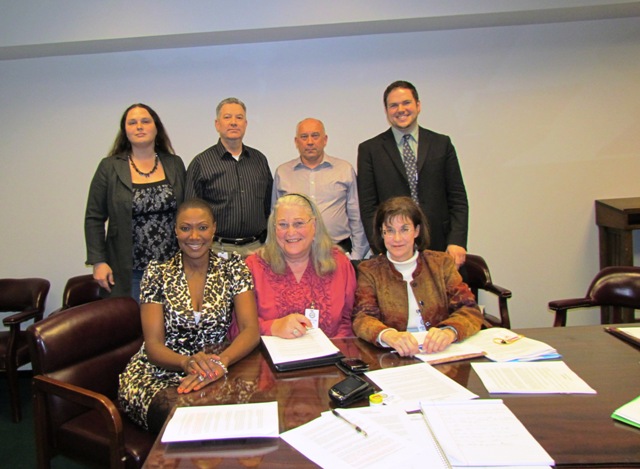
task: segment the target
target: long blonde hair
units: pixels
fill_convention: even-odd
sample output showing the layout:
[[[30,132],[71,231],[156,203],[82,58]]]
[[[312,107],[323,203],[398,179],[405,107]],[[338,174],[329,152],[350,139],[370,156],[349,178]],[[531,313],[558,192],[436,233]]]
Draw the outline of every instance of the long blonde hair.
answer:
[[[273,272],[282,275],[286,270],[286,260],[283,252],[276,240],[276,213],[279,207],[286,205],[304,207],[308,214],[315,219],[316,226],[315,235],[312,243],[310,256],[316,273],[320,276],[333,272],[337,266],[332,254],[333,242],[329,235],[316,204],[306,195],[295,193],[291,193],[283,196],[277,200],[269,217],[267,228],[267,238],[263,247],[258,251],[258,255],[270,265]]]

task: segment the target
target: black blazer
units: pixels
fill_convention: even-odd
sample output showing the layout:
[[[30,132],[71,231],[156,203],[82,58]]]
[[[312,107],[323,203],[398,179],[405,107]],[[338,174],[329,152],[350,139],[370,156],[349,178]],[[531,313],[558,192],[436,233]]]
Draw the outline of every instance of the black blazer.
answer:
[[[419,133],[417,163],[418,175],[418,193],[419,203],[427,218],[431,240],[430,250],[445,251],[448,244],[460,245],[466,249],[468,229],[468,202],[465,188],[455,149],[449,137],[420,127]],[[374,215],[379,204],[383,201],[396,196],[410,196],[410,189],[404,165],[391,128],[383,133],[360,144],[358,148],[357,165],[357,174],[359,201],[362,222],[371,245],[372,241]]]
[[[133,191],[128,157],[125,153],[105,158],[101,161],[91,182],[85,214],[85,238],[87,253],[86,263],[91,265],[107,261],[113,272],[115,282],[110,297],[131,296],[132,269],[133,267],[132,206]],[[176,155],[158,153],[167,178],[173,189],[179,206],[184,199],[184,186],[186,171],[182,159]],[[110,296],[104,290],[102,296]],[[105,224],[108,220],[108,229],[105,229]]]

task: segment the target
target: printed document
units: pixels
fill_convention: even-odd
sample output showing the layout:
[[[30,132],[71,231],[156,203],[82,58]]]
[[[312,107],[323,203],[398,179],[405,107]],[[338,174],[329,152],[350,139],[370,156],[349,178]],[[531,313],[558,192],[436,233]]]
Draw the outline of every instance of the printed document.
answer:
[[[458,402],[421,402],[421,408],[426,423],[439,443],[452,466],[456,467],[479,466],[506,466],[510,467],[527,466],[549,466],[554,464],[553,459],[535,439],[511,411],[501,400],[474,400]]]
[[[258,403],[206,406],[177,407],[162,436],[161,442],[176,442],[255,437],[279,437],[278,411],[277,402],[268,402],[266,403]]]
[[[554,358],[559,358],[560,356],[554,348],[545,343],[522,336],[508,329],[495,327],[480,331],[462,342],[462,343],[475,346],[486,352],[486,357],[491,360],[499,362],[516,361],[529,361]]]
[[[420,363],[404,366],[382,369],[365,373],[365,375],[383,390],[390,398],[386,402],[390,404],[399,404],[407,411],[419,410],[419,401],[424,400],[438,401],[445,400],[460,400],[477,398],[478,396],[426,363]]]
[[[539,394],[556,394],[560,393],[573,394],[596,394],[595,390],[570,369],[564,362],[558,361],[550,362],[508,363],[472,363],[471,365],[482,381],[487,390],[491,393],[516,393]]]
[[[317,358],[337,354],[339,350],[330,340],[320,328],[309,329],[303,336],[293,339],[288,339],[272,336],[262,336],[261,338],[274,364]]]
[[[382,406],[378,408],[367,407],[350,409],[340,409],[340,414],[365,431],[367,436],[358,432],[351,426],[329,412],[325,412],[318,418],[306,424],[281,434],[281,438],[319,466],[329,469],[386,467],[390,468],[397,467],[422,469],[426,467],[436,469],[449,467],[432,442],[415,439],[411,432],[411,427],[407,414],[399,408]]]

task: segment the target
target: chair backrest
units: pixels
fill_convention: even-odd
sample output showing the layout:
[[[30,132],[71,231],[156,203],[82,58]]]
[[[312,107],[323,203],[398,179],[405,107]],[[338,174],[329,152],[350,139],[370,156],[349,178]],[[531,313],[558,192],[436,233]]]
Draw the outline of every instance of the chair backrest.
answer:
[[[41,374],[102,394],[114,401],[117,399],[118,375],[123,371],[132,355],[138,351],[143,341],[139,305],[131,298],[111,298],[74,307],[60,312],[28,327],[29,344],[34,373]],[[55,423],[60,424],[86,410],[71,403],[52,397],[49,402],[50,411]]]
[[[617,266],[603,268],[593,280],[588,290],[587,297],[591,298],[597,305],[619,306],[640,309],[640,267],[630,266]]]
[[[466,280],[468,285],[474,294],[478,299],[478,289],[482,289],[492,283],[491,275],[488,267],[484,259],[480,255],[467,254],[465,265],[467,276]]]
[[[100,295],[100,287],[98,283],[91,274],[72,277],[67,281],[63,294],[62,307],[61,309],[66,309],[102,299]]]
[[[0,279],[0,311],[5,312],[18,312],[30,308],[34,308],[40,315],[44,312],[46,300],[50,287],[49,281],[41,278],[25,278],[23,279]]]

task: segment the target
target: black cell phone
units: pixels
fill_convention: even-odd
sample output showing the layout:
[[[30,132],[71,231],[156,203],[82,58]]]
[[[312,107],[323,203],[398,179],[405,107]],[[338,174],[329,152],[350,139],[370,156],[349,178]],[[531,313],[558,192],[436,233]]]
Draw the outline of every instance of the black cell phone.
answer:
[[[354,402],[367,396],[373,392],[372,386],[365,380],[355,375],[351,375],[333,386],[328,392],[330,398],[339,406],[343,407],[349,405]]]
[[[337,362],[337,366],[344,372],[347,374],[361,374],[369,370],[369,365],[365,362],[357,358],[343,358]]]

